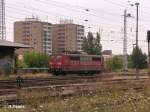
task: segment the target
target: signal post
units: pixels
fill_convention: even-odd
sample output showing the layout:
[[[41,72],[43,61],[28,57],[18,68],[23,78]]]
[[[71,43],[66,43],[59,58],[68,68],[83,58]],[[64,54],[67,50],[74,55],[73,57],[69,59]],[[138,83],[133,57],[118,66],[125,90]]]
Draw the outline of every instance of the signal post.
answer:
[[[148,48],[148,77],[150,80],[150,31],[147,31],[147,36]]]

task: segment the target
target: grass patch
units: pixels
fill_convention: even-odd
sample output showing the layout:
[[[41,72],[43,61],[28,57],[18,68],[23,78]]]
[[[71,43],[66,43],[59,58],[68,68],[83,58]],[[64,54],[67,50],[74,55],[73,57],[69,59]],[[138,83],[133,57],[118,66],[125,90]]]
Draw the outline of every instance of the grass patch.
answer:
[[[6,108],[2,108],[1,107],[0,112],[28,112],[22,109],[10,109]]]
[[[112,85],[109,89],[104,87],[99,90],[95,91],[90,91],[86,93],[83,92],[83,93],[70,96],[66,97],[59,97],[61,96],[53,97],[48,97],[49,92],[43,91],[36,91],[36,92],[31,90],[30,92],[19,92],[19,97],[23,97],[24,98],[27,105],[25,109],[21,110],[9,109],[4,108],[0,109],[0,112],[29,112],[26,110],[33,110],[30,112],[149,112],[150,108],[150,85],[145,86],[142,90],[138,90],[132,89],[128,84],[127,87],[130,88],[126,91],[120,87],[122,86],[120,85]],[[130,85],[134,86],[133,85],[132,82]]]

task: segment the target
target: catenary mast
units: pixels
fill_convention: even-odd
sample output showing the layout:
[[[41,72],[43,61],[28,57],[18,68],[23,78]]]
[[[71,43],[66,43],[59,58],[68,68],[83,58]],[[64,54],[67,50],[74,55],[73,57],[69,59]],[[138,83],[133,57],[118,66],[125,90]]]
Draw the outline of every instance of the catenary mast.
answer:
[[[5,40],[6,38],[6,32],[5,19],[5,0],[0,0],[0,38],[1,40]]]

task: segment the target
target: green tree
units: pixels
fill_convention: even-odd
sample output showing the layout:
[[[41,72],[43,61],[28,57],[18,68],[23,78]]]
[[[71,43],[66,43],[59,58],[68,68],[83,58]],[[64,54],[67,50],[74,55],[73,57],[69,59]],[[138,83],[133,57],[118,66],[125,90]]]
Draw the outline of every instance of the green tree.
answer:
[[[132,64],[132,68],[136,68],[136,65],[139,69],[143,69],[147,67],[147,55],[144,53],[142,51],[139,47],[135,47],[132,52],[131,56]]]
[[[29,52],[25,53],[23,57],[25,65],[28,65],[26,66],[32,68],[35,67],[41,68],[44,67],[48,67],[48,55],[44,53]]]
[[[99,55],[100,55],[102,50],[102,46],[100,42],[101,38],[99,33],[97,33],[96,35],[95,44],[94,48],[95,46],[94,51],[94,52]]]
[[[100,39],[100,35],[98,32],[95,38],[94,37],[92,33],[93,32],[88,32],[88,33],[87,37],[84,38],[82,48],[83,51],[88,53],[89,54],[97,54],[97,55],[101,54],[102,47],[100,41],[101,37]]]
[[[106,65],[108,70],[111,71],[115,71],[121,69],[122,69],[123,65],[123,61],[121,56],[115,56],[111,58],[106,61]]]
[[[128,68],[131,68],[129,69],[133,68],[132,65],[133,67],[132,63],[132,60],[131,55],[128,55]]]

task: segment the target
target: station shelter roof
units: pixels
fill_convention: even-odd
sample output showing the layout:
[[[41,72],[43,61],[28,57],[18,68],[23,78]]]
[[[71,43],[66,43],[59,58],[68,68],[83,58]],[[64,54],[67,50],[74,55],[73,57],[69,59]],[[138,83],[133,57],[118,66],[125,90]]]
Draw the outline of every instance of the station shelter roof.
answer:
[[[33,48],[30,46],[22,44],[9,41],[5,40],[0,40],[0,47],[6,47],[19,48]]]

